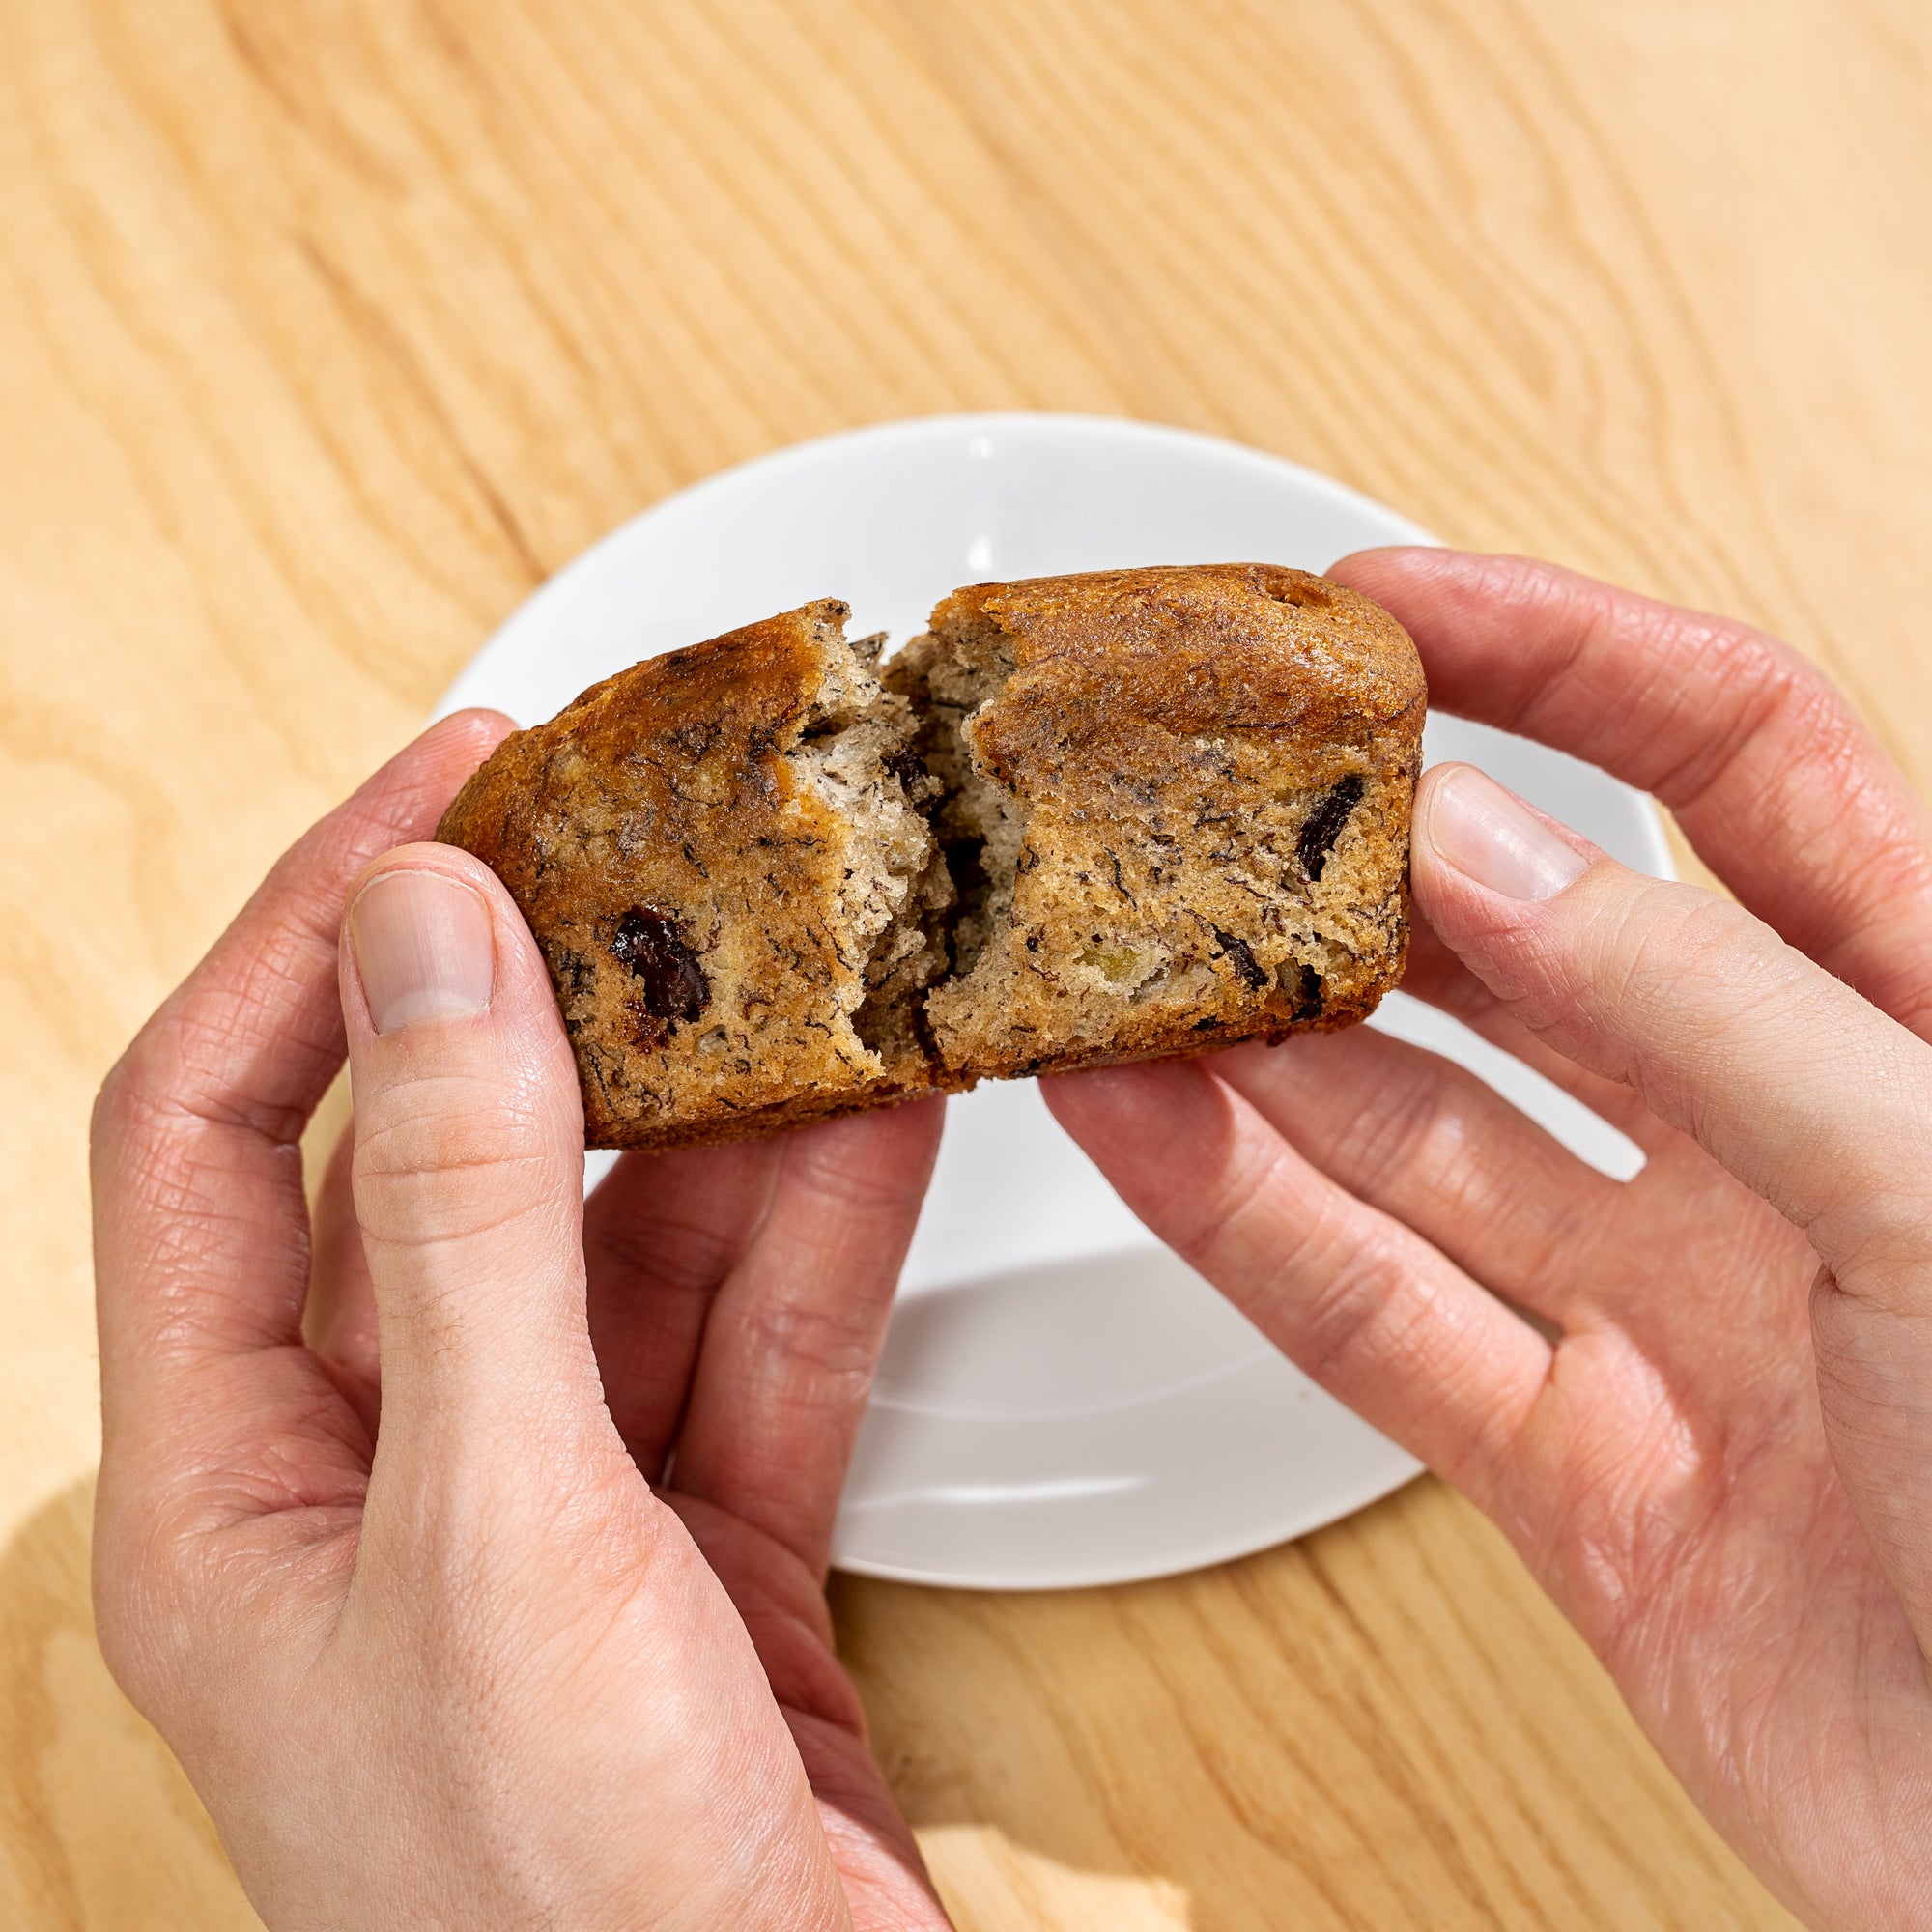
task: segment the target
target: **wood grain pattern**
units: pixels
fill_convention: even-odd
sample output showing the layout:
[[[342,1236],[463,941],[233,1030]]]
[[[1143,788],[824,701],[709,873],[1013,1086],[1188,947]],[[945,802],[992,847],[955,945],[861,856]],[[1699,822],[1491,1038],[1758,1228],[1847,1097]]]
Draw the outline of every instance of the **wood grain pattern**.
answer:
[[[801,437],[909,412],[1011,405],[1128,412],[1231,434],[1342,475],[1459,542],[1524,549],[1773,624],[1833,668],[1918,779],[1932,777],[1932,660],[1914,646],[1931,489],[1932,25],[1910,0],[5,0],[0,6],[0,1006],[7,1349],[0,1384],[0,1918],[33,1928],[213,1927],[252,1922],[178,1771],[109,1686],[88,1631],[84,1526],[96,1431],[82,1135],[99,1075],[288,839],[405,737],[455,668],[528,588],[624,516],[718,467]],[[1787,1923],[1674,1792],[1589,1660],[1472,1512],[1428,1484],[1302,1546],[1175,1583],[1055,1598],[978,1598],[845,1582],[838,1606],[885,1749],[963,1926],[1764,1928]]]

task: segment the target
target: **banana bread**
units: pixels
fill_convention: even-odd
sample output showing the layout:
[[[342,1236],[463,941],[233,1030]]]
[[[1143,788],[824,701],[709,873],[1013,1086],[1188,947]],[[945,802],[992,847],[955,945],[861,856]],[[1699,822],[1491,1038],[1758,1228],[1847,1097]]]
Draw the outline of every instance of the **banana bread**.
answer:
[[[961,589],[937,608],[930,628],[888,666],[887,680],[920,709],[923,755],[946,787],[935,817],[960,887],[950,976],[925,1002],[934,1046],[949,1074],[989,1078],[1189,1051],[1221,1041],[1360,1020],[1400,976],[1406,942],[1406,843],[1426,696],[1409,638],[1380,607],[1323,580],[1280,566],[1228,565],[1096,573]]]
[[[1386,611],[1338,584],[1280,566],[1128,569],[958,590],[879,675],[880,639],[844,640],[845,606],[830,599],[633,668],[594,688],[548,724],[507,739],[450,807],[438,835],[481,856],[507,885],[544,950],[581,1067],[590,1146],[648,1147],[728,1139],[991,1078],[1172,1054],[1359,1021],[1400,976],[1406,941],[1406,841],[1426,694],[1413,643]]]
[[[639,665],[592,688],[549,723],[507,738],[451,803],[437,835],[478,855],[507,886],[543,950],[580,1068],[589,1146],[639,1147],[730,1139],[890,1100],[931,1085],[926,1054],[912,1026],[918,997],[942,969],[936,917],[952,893],[924,817],[937,787],[909,750],[916,719],[905,697],[882,691],[873,670],[883,639],[845,641],[846,606],[829,599]]]

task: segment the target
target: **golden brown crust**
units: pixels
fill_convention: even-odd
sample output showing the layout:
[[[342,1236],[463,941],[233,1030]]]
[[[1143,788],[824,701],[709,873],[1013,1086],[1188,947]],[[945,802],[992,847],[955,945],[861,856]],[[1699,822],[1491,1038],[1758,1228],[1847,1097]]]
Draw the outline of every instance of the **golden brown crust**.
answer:
[[[865,962],[826,912],[837,903],[849,830],[789,760],[837,652],[846,606],[828,600],[635,667],[590,689],[551,722],[508,738],[449,807],[437,836],[479,856],[506,885],[542,947],[580,1065],[588,1146],[647,1147],[735,1138],[897,1098],[929,1083],[923,1062],[882,1067],[852,1028]]]
[[[1376,730],[1421,712],[1426,685],[1412,641],[1394,617],[1371,600],[1312,573],[1274,564],[1144,567],[971,586],[952,593],[932,613],[934,631],[987,620],[1008,639],[1019,683],[1005,694],[1000,729],[1009,756],[1035,763],[1135,742],[1146,725],[1167,735],[1262,732],[1360,742]],[[1104,781],[1104,769],[1091,758],[1083,768],[1056,774],[1064,787]]]

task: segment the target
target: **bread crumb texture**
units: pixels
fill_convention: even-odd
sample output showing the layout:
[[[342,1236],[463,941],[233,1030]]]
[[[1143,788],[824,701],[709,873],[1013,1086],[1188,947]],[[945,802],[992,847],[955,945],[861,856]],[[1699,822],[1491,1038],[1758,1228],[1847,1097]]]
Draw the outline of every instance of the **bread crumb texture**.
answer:
[[[961,589],[878,677],[880,639],[844,639],[845,606],[830,599],[639,665],[593,688],[550,723],[506,739],[447,811],[438,836],[480,856],[505,883],[543,949],[582,1073],[589,1146],[646,1147],[729,1139],[989,1078],[1165,1055],[1358,1021],[1399,979],[1406,950],[1407,830],[1426,699],[1412,642],[1378,606],[1322,579],[1280,566],[1225,565],[1096,573]]]

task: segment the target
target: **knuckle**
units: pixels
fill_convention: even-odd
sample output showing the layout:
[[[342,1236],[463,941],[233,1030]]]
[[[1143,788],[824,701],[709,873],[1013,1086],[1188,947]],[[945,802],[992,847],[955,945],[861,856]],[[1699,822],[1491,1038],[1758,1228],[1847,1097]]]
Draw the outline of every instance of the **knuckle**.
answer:
[[[689,1213],[666,1214],[652,1223],[622,1211],[622,1203],[586,1208],[585,1245],[593,1272],[630,1292],[687,1296],[708,1292],[724,1275],[742,1241],[742,1232]]]
[[[855,1305],[818,1301],[800,1296],[770,1296],[759,1301],[745,1317],[746,1338],[754,1358],[783,1365],[791,1374],[806,1370],[814,1383],[863,1389],[869,1384],[877,1350],[882,1310],[874,1300]]]
[[[131,1080],[104,1094],[95,1112],[93,1165],[97,1211],[143,1216],[146,1232],[137,1249],[132,1273],[118,1269],[115,1279],[139,1286],[141,1293],[168,1322],[168,1332],[191,1329],[199,1320],[219,1320],[224,1304],[192,1294],[212,1253],[232,1237],[236,1215],[223,1184],[232,1173],[232,1150],[210,1136],[196,1118],[156,1101]]]
[[[165,1063],[168,1051],[158,1036],[166,1020],[157,1014],[134,1037],[110,1068],[96,1094],[90,1122],[90,1145],[97,1159],[118,1164],[128,1160],[157,1140],[169,1120],[185,1117],[185,1110],[168,1105]]]
[[[558,1197],[566,1167],[545,1122],[535,1113],[470,1080],[421,1082],[384,1095],[382,1104],[357,1115],[353,1179],[357,1216],[366,1236],[385,1244],[432,1243],[484,1233],[552,1205]]]
[[[357,1171],[374,1175],[469,1170],[546,1151],[550,1140],[541,1117],[520,1098],[478,1077],[458,1075],[428,1078],[385,1091],[374,1103],[357,1108]]]
[[[1648,683],[1683,709],[1685,669],[1694,669],[1702,686],[1734,693],[1715,729],[1705,715],[1683,718],[1690,729],[1690,743],[1673,761],[1648,777],[1647,785],[1680,810],[1692,808],[1761,749],[1773,743],[1781,761],[1800,763],[1820,778],[1837,762],[1850,739],[1863,735],[1841,696],[1819,671],[1784,643],[1754,628],[1719,619],[1693,619],[1668,606],[1659,606]]]
[[[1346,1173],[1403,1177],[1455,1225],[1506,1228],[1520,1264],[1537,1273],[1548,1266],[1577,1230],[1568,1219],[1548,1226],[1543,1205],[1549,1170],[1539,1160],[1537,1146],[1513,1141],[1513,1131],[1526,1124],[1514,1109],[1500,1118],[1492,1111],[1495,1099],[1474,1077],[1430,1055],[1434,1064],[1378,1089],[1374,1107],[1365,1107],[1351,1125]]]
[[[108,1476],[98,1507],[93,1561],[93,1607],[99,1645],[111,1676],[135,1706],[152,1719],[166,1712],[176,1687],[193,1676],[190,1662],[196,1625],[191,1579],[185,1576],[182,1543],[157,1511],[137,1496],[123,1493]]]
[[[1419,1074],[1378,1085],[1374,1105],[1358,1108],[1342,1136],[1341,1151],[1351,1173],[1412,1173],[1431,1182],[1445,1182],[1466,1160],[1469,1140],[1465,1114],[1445,1067],[1438,1065]]]
[[[840,1140],[828,1137],[800,1144],[793,1151],[801,1166],[801,1177],[814,1197],[838,1219],[873,1226],[905,1214],[920,1200],[922,1176],[910,1178],[895,1164],[854,1160]]]
[[[1337,1251],[1323,1244],[1320,1252],[1303,1256],[1300,1269],[1291,1261],[1284,1275],[1316,1274],[1313,1291],[1296,1295],[1296,1343],[1293,1351],[1300,1367],[1319,1383],[1345,1378],[1364,1357],[1379,1357],[1401,1339],[1389,1332],[1392,1312],[1401,1294],[1406,1272],[1384,1242],[1369,1239]]]
[[[1798,956],[1742,909],[1692,885],[1641,878],[1613,868],[1600,868],[1603,874],[1577,907],[1546,924],[1520,957],[1508,1002],[1530,1029],[1577,1063],[1612,1078],[1634,1080],[1639,1065],[1662,1047],[1677,1056],[1697,1051],[1704,1035],[1721,1031],[1737,1013],[1789,996]]]
[[[1282,1179],[1293,1157],[1284,1142],[1270,1135],[1232,1138],[1227,1159],[1208,1167],[1205,1183],[1200,1171],[1175,1175],[1150,1221],[1182,1259],[1211,1278],[1219,1257],[1244,1242],[1251,1222],[1258,1214],[1265,1219],[1268,1203],[1282,1188]]]
[[[1760,1008],[1790,994],[1800,958],[1747,912],[1696,887],[1646,880],[1628,895],[1614,919],[1604,923],[1583,963],[1601,1011],[1620,1032],[1649,1032],[1662,1017],[1671,1020],[1673,1031],[1689,1036],[1705,1027],[1719,1030],[1736,1011]],[[1684,1000],[1687,986],[1721,992],[1720,1000]]]
[[[111,1156],[128,1138],[133,1119],[132,1076],[129,1065],[131,1047],[122,1054],[107,1073],[96,1094],[90,1118],[90,1144],[97,1157]]]

